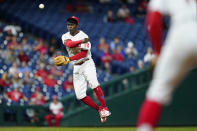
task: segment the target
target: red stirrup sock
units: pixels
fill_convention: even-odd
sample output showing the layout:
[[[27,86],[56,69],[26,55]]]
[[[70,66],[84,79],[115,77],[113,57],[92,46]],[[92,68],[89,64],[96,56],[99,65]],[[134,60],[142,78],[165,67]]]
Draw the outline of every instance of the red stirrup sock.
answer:
[[[158,122],[161,115],[162,110],[163,108],[162,104],[159,103],[154,101],[149,100],[145,100],[140,110],[140,113],[139,114],[137,126],[139,127],[143,125],[143,124],[147,124],[151,126],[153,128],[155,127]]]
[[[99,110],[99,106],[88,96],[87,96],[82,99],[80,100],[89,106],[97,110]]]
[[[103,91],[102,90],[100,87],[101,86],[97,86],[94,90],[95,94],[96,93],[98,100],[99,100],[102,107],[106,107],[106,105]]]

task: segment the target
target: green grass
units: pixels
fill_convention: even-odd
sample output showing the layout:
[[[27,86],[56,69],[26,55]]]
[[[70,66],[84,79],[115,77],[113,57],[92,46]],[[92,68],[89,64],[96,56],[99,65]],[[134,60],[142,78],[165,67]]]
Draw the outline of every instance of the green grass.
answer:
[[[136,128],[132,127],[73,127],[63,128],[65,127],[56,128],[52,127],[54,128],[40,127],[11,127],[11,128],[6,127],[2,127],[1,126],[0,131],[135,131]],[[197,131],[197,127],[164,127],[162,128],[157,128],[156,131]]]

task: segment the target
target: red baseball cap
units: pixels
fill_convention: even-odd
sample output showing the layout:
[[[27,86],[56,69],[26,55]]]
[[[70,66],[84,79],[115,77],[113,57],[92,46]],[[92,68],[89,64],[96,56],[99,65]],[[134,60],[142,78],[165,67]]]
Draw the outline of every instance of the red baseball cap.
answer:
[[[79,20],[76,16],[72,16],[68,18],[67,17],[67,21],[71,20],[75,20],[77,23],[78,24],[79,24]]]

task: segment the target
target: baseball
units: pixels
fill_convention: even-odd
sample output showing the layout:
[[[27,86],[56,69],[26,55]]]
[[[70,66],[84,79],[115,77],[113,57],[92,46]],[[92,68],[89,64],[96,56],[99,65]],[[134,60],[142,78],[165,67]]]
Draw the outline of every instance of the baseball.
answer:
[[[44,4],[40,3],[42,4],[39,4],[39,8],[42,9],[44,8]]]

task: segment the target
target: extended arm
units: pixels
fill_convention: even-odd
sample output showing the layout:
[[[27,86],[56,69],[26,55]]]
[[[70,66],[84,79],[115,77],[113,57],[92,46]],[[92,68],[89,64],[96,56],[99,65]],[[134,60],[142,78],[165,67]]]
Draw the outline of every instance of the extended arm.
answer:
[[[69,39],[69,41],[68,39],[65,43],[65,45],[70,48],[77,47],[80,43],[81,45],[81,40],[75,41],[73,41]]]
[[[70,48],[77,47],[79,44],[88,42],[89,40],[89,38],[84,38],[84,39],[76,41],[73,41],[69,39],[65,41],[67,42],[63,43],[68,47]]]
[[[80,50],[82,51],[78,53],[73,56],[70,57],[70,61],[77,60],[78,60],[87,56],[88,50]]]

